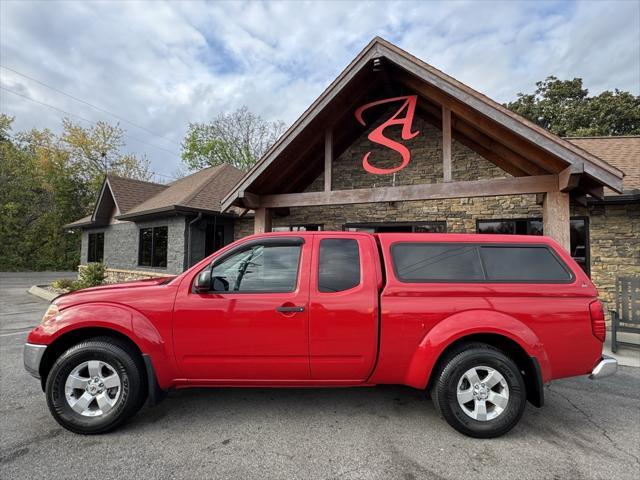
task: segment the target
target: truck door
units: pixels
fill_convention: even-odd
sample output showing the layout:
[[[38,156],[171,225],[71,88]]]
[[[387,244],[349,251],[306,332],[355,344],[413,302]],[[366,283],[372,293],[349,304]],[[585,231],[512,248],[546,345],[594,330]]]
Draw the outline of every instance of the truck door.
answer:
[[[378,313],[379,257],[375,241],[370,235],[346,233],[344,235],[326,234],[314,235],[314,249],[312,259],[309,307],[309,343],[311,374],[313,380],[363,381],[370,375],[376,359],[378,339]]]
[[[174,347],[179,369],[189,380],[214,382],[299,381],[309,380],[310,375],[308,359],[308,277],[312,246],[299,237],[277,236],[253,240],[240,245],[214,261],[211,271],[212,289],[206,293],[196,293],[192,291],[193,276],[177,296],[174,311]]]

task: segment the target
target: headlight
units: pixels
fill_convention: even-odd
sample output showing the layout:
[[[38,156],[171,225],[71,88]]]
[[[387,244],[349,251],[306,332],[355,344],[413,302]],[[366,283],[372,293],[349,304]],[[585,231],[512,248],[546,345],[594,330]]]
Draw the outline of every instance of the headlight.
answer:
[[[50,304],[42,319],[42,323],[55,318],[59,313],[59,310],[56,304]]]

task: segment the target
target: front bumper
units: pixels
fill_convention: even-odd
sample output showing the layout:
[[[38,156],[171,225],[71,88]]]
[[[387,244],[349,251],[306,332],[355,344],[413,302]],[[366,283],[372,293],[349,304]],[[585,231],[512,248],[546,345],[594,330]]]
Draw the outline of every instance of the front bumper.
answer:
[[[594,368],[589,376],[590,379],[599,379],[608,376],[612,375],[616,372],[618,363],[616,359],[607,355],[603,355],[600,361]]]
[[[35,344],[25,343],[23,352],[23,356],[24,366],[27,372],[31,375],[37,378],[40,378],[40,372],[39,374],[41,360],[46,349],[48,345],[39,345]]]

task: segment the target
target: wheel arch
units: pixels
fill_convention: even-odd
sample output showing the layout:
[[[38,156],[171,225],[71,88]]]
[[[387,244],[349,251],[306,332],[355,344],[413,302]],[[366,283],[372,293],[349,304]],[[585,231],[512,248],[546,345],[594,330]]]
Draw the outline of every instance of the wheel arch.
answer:
[[[441,353],[434,364],[431,372],[439,372],[450,358],[464,349],[465,344],[480,343],[486,344],[494,347],[502,351],[515,362],[523,377],[526,389],[527,400],[536,407],[542,407],[544,403],[544,393],[541,369],[538,360],[535,356],[530,356],[522,346],[514,340],[504,335],[493,333],[476,333],[461,337],[449,344]],[[428,391],[431,388],[435,375],[430,375],[426,387]]]
[[[528,400],[535,406],[541,406],[543,402],[543,382],[551,377],[549,360],[544,346],[534,331],[527,325],[513,316],[494,310],[470,310],[457,313],[437,323],[431,330],[427,332],[415,350],[406,372],[404,384],[418,388],[424,388],[428,386],[433,375],[451,352],[465,343],[481,341],[500,349],[512,357],[524,374]]]
[[[114,329],[103,327],[83,327],[67,331],[60,335],[52,342],[47,347],[40,362],[39,371],[42,389],[44,391],[48,375],[57,358],[65,351],[81,342],[91,338],[102,337],[111,337],[128,346],[138,355],[141,362],[144,362],[142,351],[136,342],[122,332]]]

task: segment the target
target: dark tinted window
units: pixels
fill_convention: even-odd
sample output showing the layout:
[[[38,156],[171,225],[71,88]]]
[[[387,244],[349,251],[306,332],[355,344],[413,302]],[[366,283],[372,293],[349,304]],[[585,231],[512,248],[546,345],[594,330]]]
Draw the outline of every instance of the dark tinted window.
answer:
[[[360,261],[358,244],[356,240],[352,239],[324,239],[320,241],[319,256],[319,263],[318,286],[320,292],[337,292],[349,289],[357,286],[360,282]]]
[[[481,254],[488,281],[568,281],[572,277],[551,251],[545,247],[523,246],[481,246]]]
[[[407,282],[434,281],[464,281],[483,280],[484,277],[476,246],[465,244],[431,244],[427,243],[415,244],[395,244],[392,249],[392,254],[395,270],[399,280]]]
[[[87,262],[102,262],[104,257],[104,232],[98,233],[90,233],[88,236],[88,249]]]
[[[215,265],[212,270],[212,277],[215,290],[237,292],[289,292],[295,290],[297,281],[298,267],[301,247],[297,245],[281,245],[275,246],[257,245],[234,254]]]
[[[140,229],[139,248],[139,266],[160,267],[165,268],[167,265],[168,228],[168,226],[145,228]]]

